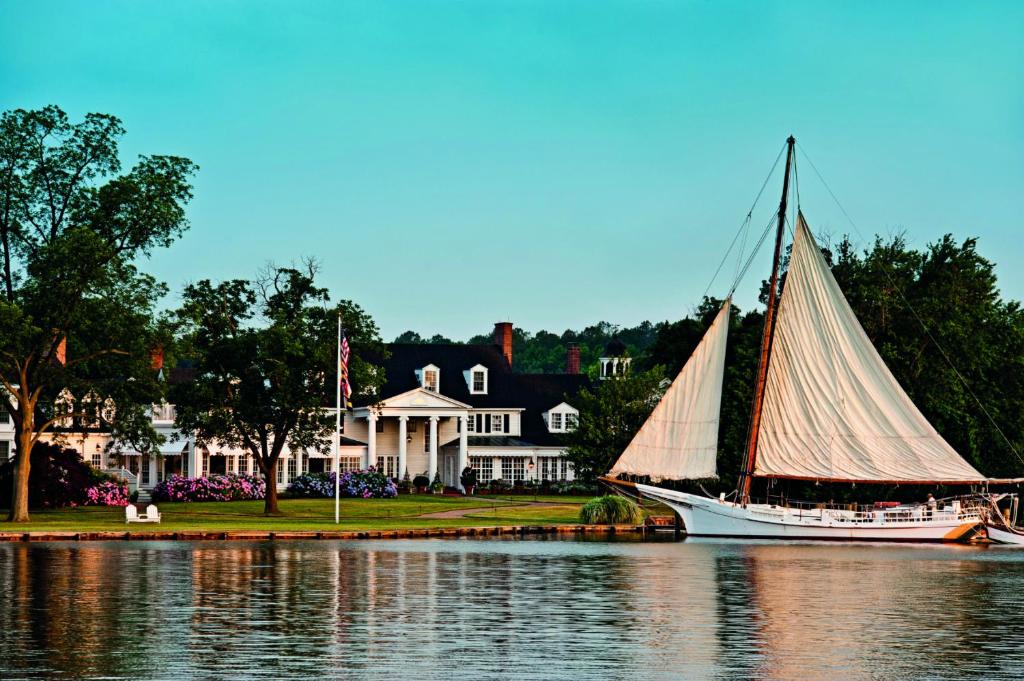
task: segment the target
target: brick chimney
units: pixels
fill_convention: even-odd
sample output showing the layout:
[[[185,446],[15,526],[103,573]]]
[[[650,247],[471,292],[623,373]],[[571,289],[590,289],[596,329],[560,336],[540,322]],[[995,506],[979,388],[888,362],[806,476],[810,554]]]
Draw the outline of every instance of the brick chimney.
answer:
[[[494,327],[494,344],[500,348],[510,367],[512,366],[513,353],[512,346],[513,326],[511,322],[497,322]]]
[[[574,344],[570,344],[567,349],[567,356],[565,373],[570,374],[577,375],[581,373],[580,349],[578,345]]]

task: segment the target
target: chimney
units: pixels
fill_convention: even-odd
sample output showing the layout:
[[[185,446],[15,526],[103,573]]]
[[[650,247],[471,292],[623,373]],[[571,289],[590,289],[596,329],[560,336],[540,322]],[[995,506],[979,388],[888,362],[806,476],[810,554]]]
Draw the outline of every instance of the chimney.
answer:
[[[513,326],[511,322],[497,322],[494,327],[494,344],[500,348],[510,367],[512,366],[512,344]]]
[[[580,350],[579,346],[576,344],[570,344],[567,349],[567,356],[565,373],[568,374],[577,375],[581,373]]]

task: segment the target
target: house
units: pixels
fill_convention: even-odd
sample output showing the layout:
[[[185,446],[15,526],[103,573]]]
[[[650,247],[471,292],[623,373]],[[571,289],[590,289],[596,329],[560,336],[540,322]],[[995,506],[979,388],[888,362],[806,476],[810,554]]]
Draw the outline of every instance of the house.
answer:
[[[365,396],[345,418],[345,436],[365,445],[365,457],[359,465],[375,464],[391,477],[425,475],[432,480],[438,472],[444,485],[459,488],[459,474],[469,462],[476,470],[480,484],[499,478],[515,483],[527,480],[573,480],[574,474],[564,455],[563,435],[574,427],[579,413],[572,405],[573,398],[590,380],[580,372],[578,348],[567,348],[566,374],[519,374],[513,372],[512,324],[505,322],[495,325],[494,344],[389,344],[390,356],[382,362],[386,380],[378,395]]]
[[[460,488],[459,475],[468,462],[477,470],[480,484],[499,478],[512,482],[574,479],[574,472],[565,457],[563,435],[574,428],[579,413],[572,403],[579,390],[590,385],[590,379],[580,371],[579,348],[568,347],[565,374],[522,374],[513,372],[512,323],[496,323],[493,344],[389,344],[389,357],[379,362],[385,371],[385,382],[377,394],[362,394],[352,410],[344,411],[339,463],[343,472],[373,465],[395,479],[425,475],[432,480],[437,472],[446,486]],[[44,439],[58,441],[81,452],[84,460],[102,471],[124,470],[135,485],[146,490],[174,473],[191,477],[229,473],[257,473],[256,465],[246,451],[175,434],[175,405],[153,405],[150,414],[154,428],[166,439],[159,452],[145,453],[115,446],[98,421],[62,424]],[[333,455],[310,450],[294,452],[285,449],[277,471],[277,486],[282,489],[301,473],[332,471]],[[13,439],[13,428],[0,417],[0,455],[4,454],[4,442]],[[191,369],[174,368],[166,373],[169,382],[188,382]],[[74,395],[61,396],[71,412]]]

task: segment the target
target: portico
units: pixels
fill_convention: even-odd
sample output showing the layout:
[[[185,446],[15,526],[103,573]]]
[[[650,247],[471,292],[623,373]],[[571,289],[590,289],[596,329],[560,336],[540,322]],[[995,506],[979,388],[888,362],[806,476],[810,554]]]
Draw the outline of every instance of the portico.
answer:
[[[467,419],[471,406],[424,388],[417,388],[372,405],[356,408],[352,414],[356,422],[366,426],[366,457],[362,467],[377,466],[390,476],[400,480],[408,473],[412,476],[425,475],[432,481],[439,470],[439,450],[442,445],[458,439],[457,470],[442,470],[442,481],[448,486],[460,488],[459,474],[468,462],[468,442]]]

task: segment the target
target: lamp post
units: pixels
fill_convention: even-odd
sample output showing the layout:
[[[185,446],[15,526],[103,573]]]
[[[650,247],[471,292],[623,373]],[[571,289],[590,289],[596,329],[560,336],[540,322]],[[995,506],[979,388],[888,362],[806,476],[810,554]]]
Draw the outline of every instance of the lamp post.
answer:
[[[530,473],[530,476],[534,484],[534,502],[538,501],[537,500],[537,480],[534,478],[533,473],[535,469],[535,462],[532,458],[529,462],[527,467]]]

